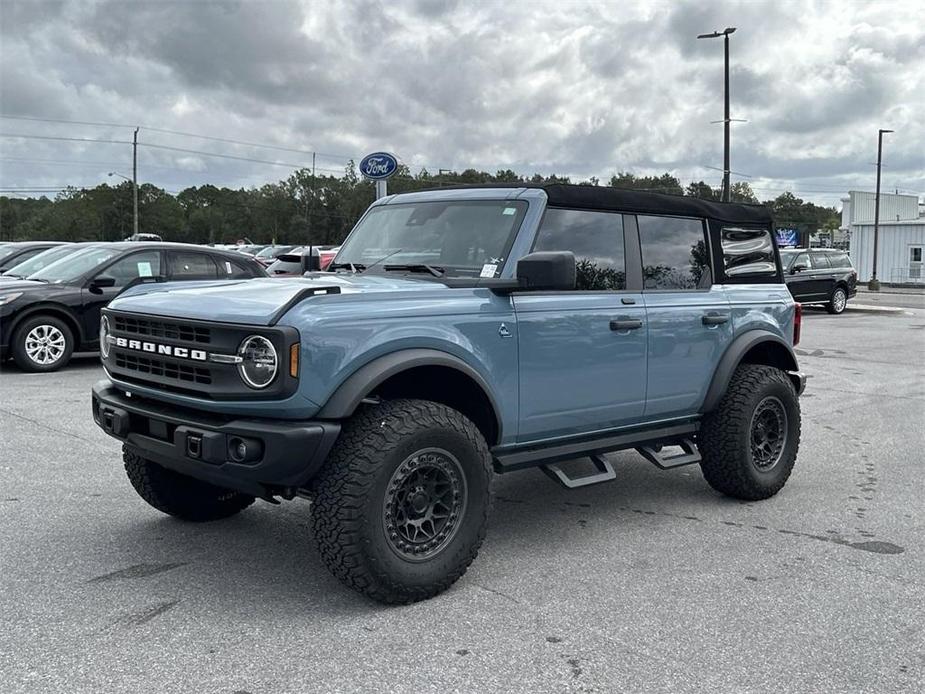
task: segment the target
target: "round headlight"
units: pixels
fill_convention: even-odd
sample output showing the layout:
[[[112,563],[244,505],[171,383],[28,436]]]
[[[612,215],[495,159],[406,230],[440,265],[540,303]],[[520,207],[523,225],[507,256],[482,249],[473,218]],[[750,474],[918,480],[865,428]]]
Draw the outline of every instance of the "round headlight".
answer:
[[[272,383],[278,370],[278,355],[273,345],[267,338],[255,335],[247,338],[242,342],[238,350],[238,355],[243,359],[238,365],[239,374],[248,386],[259,389],[266,387]]]
[[[110,326],[108,317],[104,315],[101,319],[99,333],[100,350],[103,358],[108,358],[110,351],[109,337],[110,333]]]

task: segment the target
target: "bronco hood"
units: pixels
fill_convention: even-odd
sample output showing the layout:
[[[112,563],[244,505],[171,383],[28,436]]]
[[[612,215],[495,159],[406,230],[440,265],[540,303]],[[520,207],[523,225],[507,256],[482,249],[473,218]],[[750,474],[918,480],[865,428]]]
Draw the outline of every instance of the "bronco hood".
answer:
[[[299,300],[300,295],[306,293],[306,301],[320,300],[323,295],[311,298],[307,290],[337,287],[341,294],[397,292],[446,289],[445,285],[435,282],[401,276],[362,275],[325,273],[317,273],[309,277],[278,279],[266,278],[238,281],[181,282],[139,285],[130,289],[111,302],[109,307],[115,310],[198,320],[257,325],[267,325],[288,306]]]

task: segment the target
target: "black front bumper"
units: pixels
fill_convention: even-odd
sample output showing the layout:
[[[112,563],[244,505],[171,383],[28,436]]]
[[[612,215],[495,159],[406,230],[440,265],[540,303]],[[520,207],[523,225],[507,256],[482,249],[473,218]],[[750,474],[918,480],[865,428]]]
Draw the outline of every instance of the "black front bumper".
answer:
[[[94,384],[92,391],[92,409],[95,422],[108,434],[122,441],[143,457],[176,471],[216,485],[258,496],[266,496],[303,487],[322,465],[340,433],[340,424],[332,421],[286,421],[262,419],[236,419],[185,408],[169,407],[155,401],[126,396],[124,389],[117,388],[107,379]]]

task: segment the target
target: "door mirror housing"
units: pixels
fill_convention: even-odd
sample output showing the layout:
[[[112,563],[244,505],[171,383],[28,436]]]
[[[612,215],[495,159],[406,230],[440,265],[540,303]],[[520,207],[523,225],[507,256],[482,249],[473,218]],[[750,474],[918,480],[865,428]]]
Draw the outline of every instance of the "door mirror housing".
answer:
[[[796,273],[804,271],[808,269],[808,266],[804,264],[795,264],[791,270],[791,274],[796,274]]]
[[[99,276],[90,281],[89,290],[95,293],[101,293],[102,288],[108,288],[116,286],[116,278],[104,276]]]
[[[570,251],[540,251],[531,253],[521,258],[516,265],[515,276],[522,290],[566,291],[575,289],[577,278],[577,269],[575,255]]]

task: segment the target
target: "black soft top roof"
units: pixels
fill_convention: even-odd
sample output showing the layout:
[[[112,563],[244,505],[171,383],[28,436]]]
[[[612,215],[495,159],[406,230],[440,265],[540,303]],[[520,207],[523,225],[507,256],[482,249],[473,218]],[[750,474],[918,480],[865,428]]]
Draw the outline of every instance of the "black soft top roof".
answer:
[[[773,222],[770,210],[763,205],[713,202],[693,197],[602,186],[562,184],[503,183],[445,187],[431,190],[445,190],[449,188],[524,188],[541,189],[546,192],[549,206],[608,211],[616,211],[700,217],[734,223],[767,226]]]

